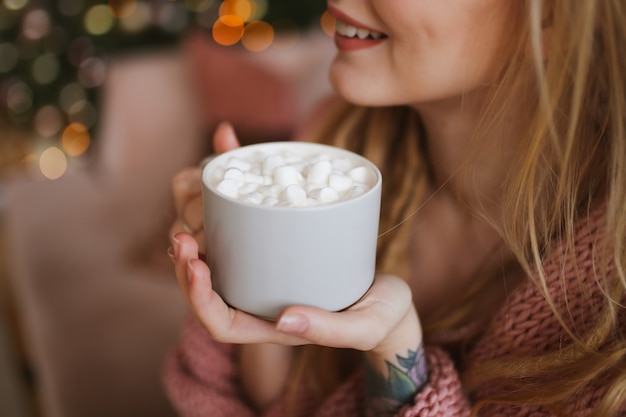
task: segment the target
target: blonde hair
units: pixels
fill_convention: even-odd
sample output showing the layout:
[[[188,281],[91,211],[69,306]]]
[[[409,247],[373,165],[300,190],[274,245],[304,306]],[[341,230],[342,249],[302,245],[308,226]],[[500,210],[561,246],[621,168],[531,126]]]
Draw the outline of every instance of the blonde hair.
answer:
[[[614,415],[624,405],[626,389],[626,340],[619,314],[624,308],[626,285],[625,269],[626,265],[626,123],[626,8],[620,0],[541,1],[528,0],[528,20],[523,25],[516,50],[518,59],[531,50],[532,66],[510,65],[503,79],[502,92],[527,104],[534,100],[537,110],[527,121],[530,127],[519,148],[520,156],[505,183],[506,196],[503,201],[502,235],[529,276],[535,277],[553,311],[574,342],[557,352],[537,357],[481,364],[481,370],[473,369],[466,373],[466,382],[470,388],[489,380],[499,379],[507,382],[507,391],[483,401],[483,405],[492,402],[543,405],[558,413],[558,405],[600,375],[608,384],[608,390],[594,412],[596,416]],[[587,214],[598,199],[606,199],[605,236],[613,251],[607,254],[602,247],[594,249],[593,258],[599,276],[594,277],[605,294],[604,305],[594,318],[596,324],[589,334],[582,336],[567,326],[557,311],[547,287],[546,274],[542,267],[543,255],[563,241],[569,258],[575,256],[574,230],[577,219]],[[610,262],[614,262],[616,276],[606,277]],[[546,26],[549,32],[547,45],[543,45],[542,33]],[[505,107],[507,99],[495,98],[493,102]],[[522,382],[522,376],[531,380],[544,382],[531,384]]]
[[[545,406],[558,412],[558,405],[601,374],[609,389],[594,412],[596,416],[613,415],[623,405],[626,391],[626,339],[622,325],[626,286],[626,24],[626,7],[621,0],[527,0],[518,2],[514,32],[498,82],[491,87],[490,98],[485,105],[482,123],[475,136],[476,146],[462,173],[470,179],[471,159],[479,151],[481,132],[507,132],[510,112],[527,111],[522,121],[525,129],[515,151],[516,159],[502,188],[504,195],[499,218],[488,217],[484,208],[476,207],[477,212],[496,227],[519,264],[541,289],[563,327],[572,337],[573,343],[556,353],[511,360],[496,360],[465,372],[464,383],[470,391],[489,381],[504,381],[507,388],[476,404],[474,412],[491,403]],[[390,231],[380,239],[378,266],[394,273],[403,265],[408,227],[399,226],[419,205],[429,193],[430,170],[422,148],[424,134],[417,113],[405,107],[385,108],[363,108],[342,103],[315,135],[318,139],[359,152],[377,163],[384,172],[384,189],[381,231]],[[569,256],[574,256],[574,224],[600,199],[606,200],[606,237],[613,251],[608,254],[599,249],[594,259],[605,294],[604,306],[599,310],[592,333],[581,336],[567,327],[551,299],[542,265],[545,254],[560,242],[565,242]],[[444,330],[458,325],[469,312],[471,300],[463,299],[445,307],[446,313],[437,324],[425,323],[425,328]],[[481,286],[495,278],[494,272],[476,280]],[[612,261],[616,277],[606,275]],[[521,377],[533,378],[533,384],[524,383]],[[468,292],[468,299],[481,289],[476,288]]]

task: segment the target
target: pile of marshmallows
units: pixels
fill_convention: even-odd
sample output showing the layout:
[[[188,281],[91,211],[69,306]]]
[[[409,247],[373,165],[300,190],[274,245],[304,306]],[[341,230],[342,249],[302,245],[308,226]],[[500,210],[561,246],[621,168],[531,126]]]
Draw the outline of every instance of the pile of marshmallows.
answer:
[[[213,177],[214,189],[225,196],[250,203],[268,206],[303,207],[330,203],[355,198],[371,189],[376,180],[375,175],[370,168],[361,164],[358,160],[326,153],[300,153],[285,149],[268,155],[262,152],[253,152],[243,157],[231,156],[222,167],[217,168]]]

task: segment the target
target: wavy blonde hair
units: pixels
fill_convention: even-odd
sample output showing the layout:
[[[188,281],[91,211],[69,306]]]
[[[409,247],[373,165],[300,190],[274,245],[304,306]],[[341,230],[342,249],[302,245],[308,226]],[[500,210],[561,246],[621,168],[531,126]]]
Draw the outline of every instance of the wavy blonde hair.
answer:
[[[485,105],[481,126],[476,132],[475,156],[480,148],[481,132],[508,131],[507,114],[523,111],[524,132],[516,150],[516,160],[503,184],[502,217],[488,217],[484,208],[476,207],[477,213],[494,225],[522,268],[535,279],[563,326],[575,342],[558,352],[537,357],[494,361],[464,372],[464,384],[470,391],[489,381],[506,381],[507,391],[494,394],[476,405],[474,412],[491,402],[517,405],[541,405],[558,411],[558,405],[601,374],[608,383],[608,390],[595,411],[596,416],[614,415],[623,404],[626,393],[626,337],[623,326],[626,279],[626,6],[622,0],[527,0],[516,2],[516,20],[511,27],[515,33],[505,48],[507,52],[498,82],[491,87],[490,98]],[[382,108],[364,108],[341,103],[313,137],[361,153],[378,164],[385,173],[381,231],[391,231],[380,238],[378,264],[381,270],[397,271],[404,261],[409,227],[400,226],[416,209],[430,191],[430,169],[422,148],[424,135],[418,115],[406,107]],[[591,333],[582,337],[566,326],[551,299],[542,265],[543,256],[559,242],[564,242],[573,254],[575,223],[600,198],[606,200],[606,235],[613,252],[595,259],[601,275],[614,262],[616,277],[595,277],[606,284],[605,302]],[[460,324],[472,310],[472,297],[495,276],[495,272],[476,279],[477,287],[468,291],[465,298],[444,307],[445,314],[432,323],[425,323],[425,332],[449,330]],[[340,373],[320,384],[321,395],[329,390],[341,377]],[[534,384],[523,384],[522,377],[537,377]],[[310,348],[310,355],[318,356],[321,349]],[[470,179],[471,162],[463,173]]]

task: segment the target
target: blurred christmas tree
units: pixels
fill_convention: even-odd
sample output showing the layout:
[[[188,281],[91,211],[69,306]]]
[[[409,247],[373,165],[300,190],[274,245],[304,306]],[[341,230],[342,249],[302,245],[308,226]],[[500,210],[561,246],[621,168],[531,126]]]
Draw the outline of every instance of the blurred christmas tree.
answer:
[[[106,79],[108,57],[134,49],[174,45],[187,30],[198,28],[203,29],[218,42],[227,45],[245,45],[245,28],[249,28],[250,34],[278,30],[285,28],[305,29],[313,24],[318,24],[326,6],[325,0],[181,0],[111,0],[107,1],[82,0],[0,0],[0,125],[31,131],[39,138],[55,139],[66,133],[76,137],[87,136],[97,123],[97,99],[99,88]],[[250,50],[261,50],[271,44],[271,38],[265,42],[248,42]],[[80,146],[72,152],[81,153]]]

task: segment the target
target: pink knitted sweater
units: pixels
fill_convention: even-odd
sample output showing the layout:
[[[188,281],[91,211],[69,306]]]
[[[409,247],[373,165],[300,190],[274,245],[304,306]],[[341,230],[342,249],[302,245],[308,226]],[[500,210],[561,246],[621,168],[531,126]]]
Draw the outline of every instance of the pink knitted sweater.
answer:
[[[191,317],[185,324],[180,342],[172,351],[165,364],[164,379],[168,395],[180,415],[186,417],[214,417],[227,416],[250,417],[258,415],[245,400],[238,382],[238,370],[236,360],[236,346],[221,344],[212,341],[205,330]],[[515,288],[482,334],[467,358],[467,362],[518,357],[554,351],[570,342],[570,338],[558,322],[541,293],[529,279]],[[551,293],[566,322],[574,327],[578,334],[583,334],[593,325],[591,312],[602,300],[602,292],[594,279],[592,249],[603,242],[603,221],[604,207],[599,207],[577,225],[575,255],[565,261],[564,284],[560,276],[565,247],[558,247],[545,258],[544,266]],[[406,417],[456,417],[469,415],[472,403],[499,386],[485,386],[472,395],[471,401],[466,395],[452,360],[442,347],[426,346],[426,353],[430,374],[428,383],[398,415]],[[364,380],[362,371],[357,371],[349,378],[329,397],[319,405],[304,391],[298,405],[301,417],[355,417],[364,415]],[[580,417],[589,415],[606,390],[603,379],[599,378],[562,405],[563,414]],[[482,411],[481,415],[492,417],[541,417],[552,415],[545,408],[533,406],[519,407],[496,405]],[[285,417],[285,399],[280,399],[261,416],[266,417]],[[581,283],[576,276],[576,267],[583,278]]]

